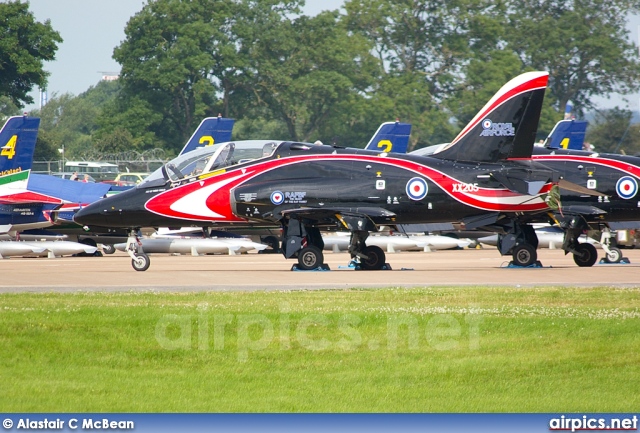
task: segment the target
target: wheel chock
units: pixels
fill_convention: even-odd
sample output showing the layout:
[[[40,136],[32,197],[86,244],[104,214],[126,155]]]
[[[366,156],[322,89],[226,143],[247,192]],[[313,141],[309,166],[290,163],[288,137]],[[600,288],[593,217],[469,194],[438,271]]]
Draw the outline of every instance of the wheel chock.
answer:
[[[598,264],[611,265],[625,264],[629,264],[631,263],[629,259],[626,257],[622,257],[619,262],[613,262],[609,261],[606,257],[599,260]]]
[[[317,268],[307,270],[303,269],[300,269],[297,264],[294,264],[291,269],[291,271],[304,272],[314,272],[325,271],[329,271],[331,270],[328,264],[322,264],[322,265],[317,267]]]
[[[505,267],[509,268],[524,269],[537,268],[541,268],[543,267],[540,261],[536,261],[536,262],[528,266],[522,266],[514,264],[514,262],[510,261],[508,265]]]
[[[362,270],[360,263],[353,260],[347,265],[349,266],[339,266],[339,269]],[[385,263],[380,270],[392,270],[392,268],[390,264],[389,263]]]

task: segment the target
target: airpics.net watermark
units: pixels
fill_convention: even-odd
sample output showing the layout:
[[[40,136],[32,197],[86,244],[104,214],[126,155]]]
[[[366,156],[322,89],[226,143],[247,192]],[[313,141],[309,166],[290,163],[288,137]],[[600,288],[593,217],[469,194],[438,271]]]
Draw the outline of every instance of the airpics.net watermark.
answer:
[[[195,314],[168,314],[159,319],[155,328],[155,338],[161,347],[168,350],[237,350],[237,361],[246,362],[252,353],[270,349],[287,350],[297,347],[310,351],[349,350],[417,350],[426,346],[441,351],[461,349],[478,350],[480,346],[480,328],[483,318],[477,314],[467,314],[455,316],[451,314],[437,314],[427,317],[410,313],[388,314],[382,315],[383,323],[376,326],[373,332],[367,322],[369,316],[350,313],[340,314],[309,314],[303,315],[291,313],[288,305],[282,305],[277,314],[229,314],[212,310],[206,303],[198,304]]]

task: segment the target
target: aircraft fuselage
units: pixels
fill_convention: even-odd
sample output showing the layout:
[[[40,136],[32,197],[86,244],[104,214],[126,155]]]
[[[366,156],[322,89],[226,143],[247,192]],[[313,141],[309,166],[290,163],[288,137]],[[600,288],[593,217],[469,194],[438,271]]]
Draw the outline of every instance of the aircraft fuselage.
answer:
[[[270,157],[229,166],[221,170],[172,182],[143,183],[133,189],[102,200],[81,211],[75,219],[82,224],[108,227],[240,225],[252,222],[277,224],[278,215],[288,210],[306,208],[323,209],[362,210],[378,224],[453,221],[489,212],[512,213],[545,211],[547,206],[543,199],[552,185],[544,180],[541,190],[532,195],[511,191],[498,182],[491,174],[516,172],[524,178],[539,179],[549,175],[550,171],[541,169],[529,161],[503,161],[499,163],[464,163],[417,156],[379,153],[356,149],[306,145],[299,143],[282,143]]]
[[[606,216],[602,217],[608,221],[640,221],[640,195],[637,194],[640,177],[640,158],[631,156],[608,154],[596,154],[592,152],[573,150],[554,150],[543,148],[535,148],[532,159],[562,174],[563,178],[571,182],[602,193],[607,196],[597,196],[562,190],[562,201],[563,207],[581,206],[586,207],[594,207],[606,212]]]

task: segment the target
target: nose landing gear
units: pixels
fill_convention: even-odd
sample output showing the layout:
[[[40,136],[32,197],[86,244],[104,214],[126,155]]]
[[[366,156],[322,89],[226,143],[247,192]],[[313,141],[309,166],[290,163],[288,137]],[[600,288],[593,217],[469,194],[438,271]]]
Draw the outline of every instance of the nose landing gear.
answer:
[[[132,261],[132,267],[137,271],[145,271],[149,268],[150,264],[150,259],[148,255],[143,252],[142,245],[138,236],[137,230],[132,230],[129,234],[126,246],[126,250],[127,254],[131,257]]]

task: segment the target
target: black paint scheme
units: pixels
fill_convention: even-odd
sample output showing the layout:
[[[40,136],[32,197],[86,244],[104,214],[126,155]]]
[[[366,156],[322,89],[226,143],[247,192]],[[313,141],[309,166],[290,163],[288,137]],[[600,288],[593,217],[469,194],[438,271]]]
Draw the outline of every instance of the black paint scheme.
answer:
[[[85,226],[124,227],[134,230],[143,226],[240,226],[254,225],[267,227],[280,226],[283,231],[283,253],[288,258],[297,258],[301,269],[313,269],[323,264],[321,230],[349,230],[352,235],[349,251],[362,269],[382,269],[385,264],[384,252],[380,248],[365,245],[368,234],[383,225],[414,223],[463,221],[468,228],[487,227],[510,235],[500,250],[523,258],[522,263],[535,259],[536,238],[530,222],[551,219],[546,201],[553,185],[561,180],[557,172],[530,159],[548,75],[537,72],[525,74],[507,83],[461,133],[447,149],[431,157],[381,153],[363,150],[292,142],[254,142],[252,147],[241,143],[218,143],[210,148],[198,149],[167,164],[133,189],[99,201],[79,211],[74,220]],[[135,245],[135,239],[130,238],[130,253],[136,270],[146,270],[149,260]]]

